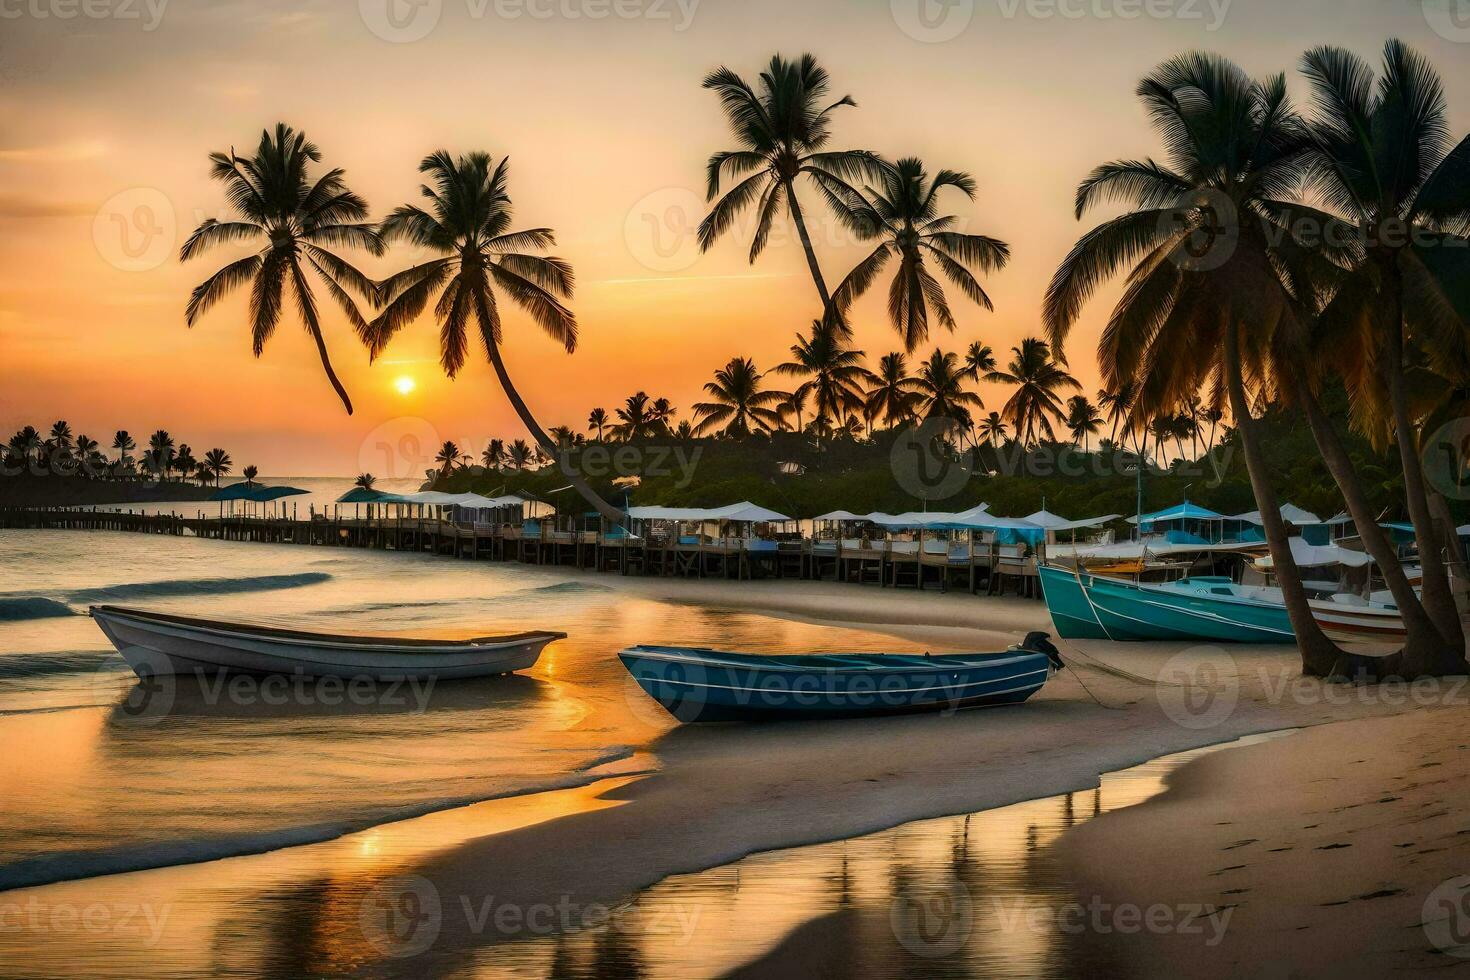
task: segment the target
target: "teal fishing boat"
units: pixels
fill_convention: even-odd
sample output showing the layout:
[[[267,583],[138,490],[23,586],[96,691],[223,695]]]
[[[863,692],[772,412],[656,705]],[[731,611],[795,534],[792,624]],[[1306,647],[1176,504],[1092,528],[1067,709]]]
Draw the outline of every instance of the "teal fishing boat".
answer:
[[[1073,639],[1150,640],[1201,640],[1244,643],[1293,643],[1296,637],[1277,590],[1237,585],[1225,577],[1201,576],[1170,583],[1142,583],[1053,566],[1042,566],[1039,571],[1044,596],[1059,637]]]

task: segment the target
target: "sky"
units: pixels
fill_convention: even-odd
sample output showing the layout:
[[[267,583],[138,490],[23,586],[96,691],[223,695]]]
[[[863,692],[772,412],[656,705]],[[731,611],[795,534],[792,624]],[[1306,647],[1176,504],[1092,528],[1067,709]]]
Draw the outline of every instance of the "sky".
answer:
[[[595,405],[611,410],[635,390],[670,398],[684,419],[714,370],[739,353],[770,369],[820,310],[795,234],[783,221],[757,263],[748,264],[749,220],[703,255],[693,233],[704,213],[704,160],[731,144],[716,98],[699,81],[719,64],[753,78],[773,53],[813,52],[859,106],[836,113],[833,144],[970,172],[979,183],[974,201],[954,193],[945,203],[964,228],[1009,242],[1011,264],[983,278],[994,313],[950,294],[960,328],[916,352],[989,343],[1005,363],[1009,347],[1040,331],[1040,302],[1054,269],[1076,238],[1109,212],[1073,217],[1076,183],[1101,161],[1162,153],[1132,92],[1139,78],[1165,58],[1194,48],[1221,52],[1255,75],[1287,71],[1295,95],[1306,95],[1295,64],[1309,46],[1341,44],[1376,62],[1385,38],[1400,37],[1429,56],[1444,75],[1455,138],[1470,128],[1470,0],[804,0],[0,0],[0,432],[62,419],[107,445],[118,428],[141,440],[161,426],[197,451],[220,445],[265,474],[410,476],[417,460],[393,447],[451,439],[476,452],[490,439],[525,435],[480,351],[453,382],[442,377],[431,315],[404,329],[374,365],[335,309],[324,317],[328,347],[357,410],[349,418],[323,376],[313,344],[290,309],[259,359],[252,357],[242,295],[186,329],[182,310],[193,286],[244,250],[220,249],[181,265],[177,248],[201,219],[228,215],[207,153],[251,147],[279,119],[305,131],[379,217],[417,195],[419,159],[437,148],[508,155],[518,226],[555,228],[558,253],[574,265],[581,345],[569,356],[519,311],[506,317],[506,363],[542,423],[582,426]],[[1091,395],[1096,387],[1095,343],[1118,289],[1108,288],[1091,302],[1066,347],[1071,368]],[[825,277],[836,283],[865,252],[804,192]],[[856,342],[872,360],[902,345],[886,318],[881,285],[854,310]],[[424,257],[400,247],[381,258],[351,255],[367,273],[383,276]],[[987,408],[1000,408],[1003,391],[984,389]]]

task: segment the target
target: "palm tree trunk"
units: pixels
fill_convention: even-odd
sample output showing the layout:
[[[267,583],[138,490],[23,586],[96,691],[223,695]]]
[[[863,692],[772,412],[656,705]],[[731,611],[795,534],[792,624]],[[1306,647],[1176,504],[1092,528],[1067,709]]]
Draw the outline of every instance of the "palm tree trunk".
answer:
[[[1384,374],[1392,410],[1396,437],[1405,483],[1406,498],[1423,572],[1422,590],[1424,607],[1444,637],[1463,650],[1464,633],[1444,562],[1429,506],[1415,428],[1408,406],[1402,367],[1402,333],[1396,304],[1387,333]]]
[[[799,235],[813,279],[823,304],[823,319],[831,303],[830,296],[818,263],[807,227],[805,223],[802,210],[796,196],[793,183],[789,179],[784,181],[790,213]]]
[[[563,449],[552,440],[535,419],[514,385],[503,362],[498,343],[489,345],[489,357],[501,385],[516,412],[534,439],[554,458],[560,460],[563,474],[575,490],[595,509],[605,518],[617,525],[626,524],[626,516],[623,511],[613,506],[596,493],[562,455]]]
[[[1382,668],[1411,677],[1460,671],[1464,670],[1464,654],[1443,637],[1425,610],[1403,570],[1391,542],[1378,524],[1351,459],[1316,397],[1297,377],[1284,378],[1294,389],[1324,462],[1343,495],[1347,507],[1367,551],[1377,565],[1404,620],[1407,635],[1400,665],[1384,664]]]
[[[1343,653],[1322,631],[1312,614],[1299,569],[1290,550],[1288,533],[1261,450],[1254,417],[1250,413],[1240,366],[1238,327],[1234,322],[1227,322],[1225,331],[1226,345],[1224,364],[1231,407],[1236,419],[1250,479],[1285,605],[1302,657],[1303,674],[1324,677],[1334,674]]]

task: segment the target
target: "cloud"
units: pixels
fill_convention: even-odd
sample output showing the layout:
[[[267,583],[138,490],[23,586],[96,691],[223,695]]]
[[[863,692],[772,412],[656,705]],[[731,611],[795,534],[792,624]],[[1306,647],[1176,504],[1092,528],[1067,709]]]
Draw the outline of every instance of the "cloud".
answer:
[[[96,207],[82,202],[68,201],[47,201],[15,195],[0,194],[0,219],[70,218],[91,216],[96,213]]]
[[[100,157],[107,152],[107,145],[100,141],[94,140],[44,146],[24,147],[0,147],[0,162],[35,163],[57,163],[72,162]]]

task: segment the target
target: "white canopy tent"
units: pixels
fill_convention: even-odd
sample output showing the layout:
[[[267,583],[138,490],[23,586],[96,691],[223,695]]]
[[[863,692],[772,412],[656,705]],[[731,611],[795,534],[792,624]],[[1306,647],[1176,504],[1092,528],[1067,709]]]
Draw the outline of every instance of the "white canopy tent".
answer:
[[[1298,566],[1303,567],[1343,566],[1349,568],[1360,568],[1370,564],[1373,560],[1366,553],[1333,545],[1313,545],[1298,537],[1290,537],[1289,542],[1293,558]],[[1269,569],[1275,566],[1269,554],[1256,559],[1254,564],[1261,569]]]
[[[629,507],[627,516],[636,520],[660,520],[678,522],[706,522],[725,521],[745,523],[785,523],[795,519],[769,509],[758,506],[748,501],[717,508],[679,508],[659,506]]]
[[[1287,503],[1280,506],[1281,516],[1286,523],[1300,527],[1325,523],[1318,516],[1292,504]],[[1259,526],[1264,523],[1259,510],[1235,515],[1229,519]]]
[[[1068,520],[1045,510],[1040,510],[1027,516],[1023,519],[1031,524],[1039,526],[1050,532],[1066,531],[1097,527],[1118,519],[1122,515],[1114,514],[1077,520]]]

